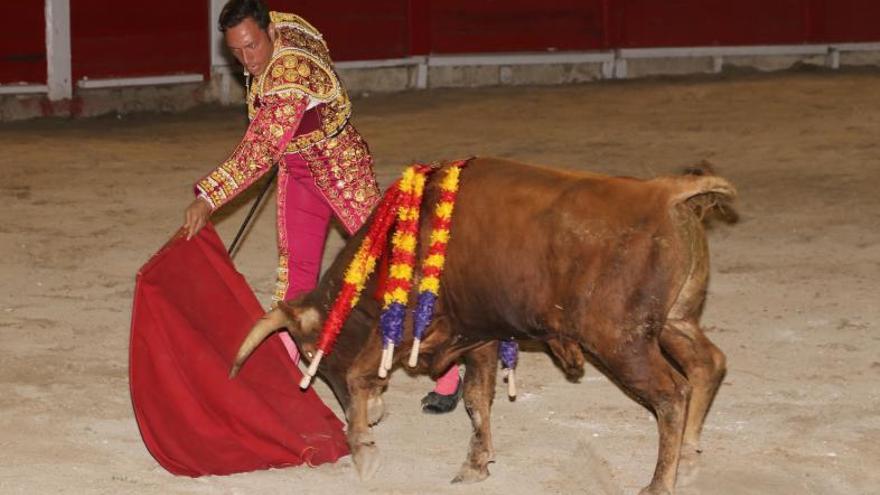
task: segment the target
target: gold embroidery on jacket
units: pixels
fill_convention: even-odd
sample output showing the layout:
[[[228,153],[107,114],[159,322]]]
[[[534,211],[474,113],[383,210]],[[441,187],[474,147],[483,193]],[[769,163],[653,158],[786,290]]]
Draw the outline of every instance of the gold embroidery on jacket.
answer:
[[[301,153],[308,163],[317,185],[349,231],[356,229],[364,220],[379,197],[379,191],[372,170],[372,160],[365,142],[348,122],[351,112],[351,103],[333,68],[328,49],[321,36],[315,28],[294,14],[271,13],[277,32],[273,57],[267,70],[255,78],[247,96],[248,111],[252,124],[242,142],[230,158],[197,184],[197,189],[216,209],[263,174],[282,154]],[[292,137],[283,149],[279,149],[286,133],[300,123],[309,101],[320,103],[309,111],[317,112],[318,128]]]
[[[333,71],[315,56],[301,49],[288,47],[278,51],[269,66],[260,78],[258,85],[260,89],[260,96],[266,96],[291,91],[300,92],[322,102],[329,102],[338,95],[340,90],[340,83]]]
[[[284,153],[283,142],[285,131],[299,121],[305,109],[306,103],[304,96],[295,93],[291,93],[284,96],[272,96],[265,98],[250,125],[242,141],[229,158],[195,186],[215,209],[222,205],[265,173]]]
[[[269,66],[254,85],[255,91],[249,102],[252,106],[265,96],[291,91],[301,93],[318,102],[319,129],[294,136],[285,149],[285,153],[296,153],[339,133],[347,123],[351,115],[351,101],[332,67],[332,62],[328,48],[320,33],[309,23],[297,15],[271,11],[270,16],[276,28],[275,52]]]
[[[321,40],[322,36],[316,28],[304,19],[296,14],[273,11],[270,11],[270,21],[276,25],[276,29],[279,26],[295,28],[307,33]]]

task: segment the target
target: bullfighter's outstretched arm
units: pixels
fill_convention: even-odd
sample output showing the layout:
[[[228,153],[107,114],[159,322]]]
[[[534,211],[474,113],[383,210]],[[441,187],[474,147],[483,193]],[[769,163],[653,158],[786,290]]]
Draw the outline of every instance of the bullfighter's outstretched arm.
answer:
[[[216,210],[229,201],[268,171],[271,166],[280,159],[286,147],[298,128],[308,103],[308,96],[293,90],[262,97],[258,108],[241,142],[227,160],[195,184],[195,193],[210,205],[212,210]]]

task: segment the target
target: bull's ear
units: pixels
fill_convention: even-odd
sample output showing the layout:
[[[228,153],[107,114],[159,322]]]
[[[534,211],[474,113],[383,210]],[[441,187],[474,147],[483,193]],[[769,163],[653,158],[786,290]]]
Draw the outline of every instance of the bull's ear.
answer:
[[[313,335],[319,332],[322,325],[322,319],[319,311],[311,305],[305,304],[299,299],[288,301],[280,301],[277,307],[283,311],[296,328],[289,328],[290,331],[304,335]]]

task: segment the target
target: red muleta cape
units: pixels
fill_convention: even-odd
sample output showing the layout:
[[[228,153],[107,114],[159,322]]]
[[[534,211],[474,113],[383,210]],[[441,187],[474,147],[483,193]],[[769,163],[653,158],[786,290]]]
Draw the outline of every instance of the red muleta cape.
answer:
[[[234,380],[226,377],[241,341],[264,311],[242,276],[235,269],[220,238],[209,223],[192,241],[176,236],[141,268],[137,277],[132,314],[130,349],[130,390],[135,415],[145,446],[158,462],[171,473],[190,476],[217,475],[303,464],[316,465],[337,460],[348,452],[342,423],[311,389],[299,390],[301,372],[291,363],[279,339],[268,339],[257,349]]]

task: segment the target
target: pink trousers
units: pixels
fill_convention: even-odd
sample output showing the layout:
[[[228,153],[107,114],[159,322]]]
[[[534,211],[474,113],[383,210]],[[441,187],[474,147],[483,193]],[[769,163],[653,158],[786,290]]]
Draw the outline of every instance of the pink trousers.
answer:
[[[279,263],[278,274],[278,281],[275,294],[276,299],[289,300],[313,289],[317,284],[329,223],[332,216],[332,209],[317,188],[312,175],[304,159],[299,155],[286,155],[279,171],[277,215]],[[299,362],[299,351],[287,332],[281,332],[279,335],[293,363]]]

